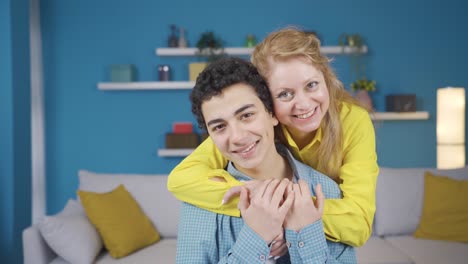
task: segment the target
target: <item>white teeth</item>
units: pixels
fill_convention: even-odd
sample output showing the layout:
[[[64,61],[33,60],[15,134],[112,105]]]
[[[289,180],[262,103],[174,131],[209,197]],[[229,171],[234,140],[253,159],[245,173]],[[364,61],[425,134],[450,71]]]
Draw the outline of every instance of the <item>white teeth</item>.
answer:
[[[244,153],[245,153],[251,150],[256,144],[257,143],[253,143],[253,144],[248,147],[248,148],[241,152]]]
[[[313,115],[315,111],[315,107],[314,110],[311,111],[305,114],[299,115],[296,116],[301,119],[305,119]]]

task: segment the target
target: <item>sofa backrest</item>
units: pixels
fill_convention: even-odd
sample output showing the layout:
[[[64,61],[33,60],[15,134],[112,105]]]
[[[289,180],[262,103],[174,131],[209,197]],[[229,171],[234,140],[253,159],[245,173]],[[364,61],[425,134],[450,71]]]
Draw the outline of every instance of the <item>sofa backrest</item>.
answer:
[[[414,233],[418,226],[422,210],[424,189],[424,175],[425,171],[430,171],[435,175],[446,176],[456,179],[468,179],[468,167],[451,170],[439,170],[432,168],[389,168],[381,167],[377,181],[376,194],[376,210],[374,222],[374,234],[381,236],[396,235],[406,235]]]
[[[133,174],[114,174],[96,173],[84,170],[79,170],[79,190],[98,192],[109,192],[122,183],[138,203],[146,215],[147,215],[163,238],[175,238],[177,235],[177,228],[179,216],[180,203],[167,189],[167,175]]]

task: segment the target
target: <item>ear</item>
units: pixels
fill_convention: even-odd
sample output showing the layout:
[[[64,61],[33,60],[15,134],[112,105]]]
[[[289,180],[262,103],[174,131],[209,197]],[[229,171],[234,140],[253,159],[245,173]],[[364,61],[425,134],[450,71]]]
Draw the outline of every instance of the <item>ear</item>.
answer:
[[[277,126],[279,123],[278,119],[272,114],[271,117],[273,126]]]

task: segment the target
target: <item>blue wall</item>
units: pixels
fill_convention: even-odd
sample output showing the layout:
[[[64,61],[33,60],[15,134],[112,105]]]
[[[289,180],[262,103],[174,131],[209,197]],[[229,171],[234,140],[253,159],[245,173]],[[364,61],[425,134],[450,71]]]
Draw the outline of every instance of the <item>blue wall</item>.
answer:
[[[30,106],[29,31],[29,2],[26,0],[0,1],[0,30],[1,34],[0,53],[0,172],[0,210],[1,214],[0,235],[0,258],[2,263],[22,263],[22,245],[21,234],[23,229],[31,224],[31,161]]]
[[[336,45],[341,33],[359,33],[365,37],[370,50],[366,57],[368,62],[368,77],[378,81],[378,90],[373,96],[378,111],[384,110],[384,95],[391,93],[417,93],[419,110],[429,111],[431,118],[426,121],[393,121],[376,123],[379,165],[399,167],[435,166],[435,102],[436,88],[450,85],[468,88],[468,79],[466,75],[468,52],[468,34],[461,28],[468,23],[468,5],[464,0],[402,1],[343,0],[335,1],[296,0],[286,3],[280,0],[238,1],[225,2],[209,0],[195,2],[187,0],[159,1],[78,1],[41,0],[41,9],[45,73],[47,192],[48,213],[54,213],[60,210],[69,198],[75,197],[77,185],[77,170],[83,168],[103,172],[167,173],[179,162],[179,158],[159,158],[155,151],[164,146],[164,134],[169,131],[173,121],[192,121],[188,99],[189,91],[136,91],[104,92],[97,89],[96,82],[108,80],[109,65],[119,63],[133,63],[138,67],[138,80],[156,80],[156,64],[166,63],[172,65],[174,80],[185,80],[188,76],[187,63],[197,58],[157,57],[154,53],[154,48],[165,46],[169,32],[169,24],[174,23],[187,29],[189,42],[193,45],[201,32],[213,30],[225,40],[227,46],[241,46],[247,33],[253,33],[260,39],[276,28],[292,24],[317,31],[324,45]],[[28,0],[11,1],[0,1],[0,188],[0,259],[6,263],[21,263],[21,230],[30,223],[30,117],[28,23]],[[347,85],[352,81],[348,57],[337,56],[333,64],[343,82]]]
[[[109,0],[97,1],[70,1],[44,0],[41,7],[44,42],[46,117],[48,212],[54,213],[61,209],[69,198],[74,197],[78,182],[77,171],[82,168],[103,172],[167,173],[182,159],[157,157],[156,150],[164,146],[164,134],[170,131],[173,121],[195,121],[191,115],[188,98],[189,91],[135,91],[105,92],[97,89],[96,82],[109,80],[109,64],[130,63],[137,65],[139,81],[156,80],[156,64],[168,63],[172,66],[174,80],[186,80],[188,75],[187,63],[197,58],[159,57],[154,54],[156,47],[166,46],[170,23],[187,28],[189,43],[193,45],[202,31],[213,30],[225,40],[226,46],[240,46],[249,32],[261,39],[274,29],[291,24],[300,25],[306,29],[317,31],[324,45],[337,45],[339,36],[344,32],[350,33],[357,32],[364,36],[370,49],[367,59],[368,63],[368,77],[377,80],[379,90],[373,95],[377,110],[384,111],[384,95],[391,93],[416,93],[418,98],[418,110],[429,111],[431,119],[423,121],[393,121],[376,123],[379,165],[399,167],[435,166],[436,155],[435,140],[435,104],[436,88],[449,85],[468,87],[468,80],[466,76],[468,35],[460,26],[468,24],[467,3],[461,0],[437,1],[374,1],[370,0],[350,1],[290,1],[285,13],[285,1],[254,1],[240,0],[227,3],[216,1],[157,1],[117,2]],[[337,56],[333,64],[346,86],[351,82],[349,60],[347,56]]]
[[[0,184],[1,188],[0,193],[0,256],[1,260],[7,259],[11,253],[12,249],[13,232],[12,231],[13,215],[12,211],[13,207],[13,141],[13,114],[11,80],[11,58],[10,53],[11,49],[10,40],[11,42],[10,27],[10,1],[0,1],[0,40],[0,71],[0,98]]]

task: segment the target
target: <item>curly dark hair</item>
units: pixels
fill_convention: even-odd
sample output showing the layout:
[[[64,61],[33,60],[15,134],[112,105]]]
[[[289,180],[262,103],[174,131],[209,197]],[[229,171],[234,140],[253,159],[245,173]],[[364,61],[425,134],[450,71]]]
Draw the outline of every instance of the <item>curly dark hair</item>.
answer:
[[[192,112],[197,119],[198,125],[201,129],[207,130],[205,120],[201,109],[202,103],[210,99],[214,96],[220,95],[225,88],[239,83],[243,83],[252,87],[256,93],[258,97],[263,103],[268,113],[273,114],[273,101],[266,82],[257,70],[253,64],[240,58],[227,57],[208,64],[207,68],[201,72],[197,78],[195,86],[190,94],[190,98],[192,105]]]

